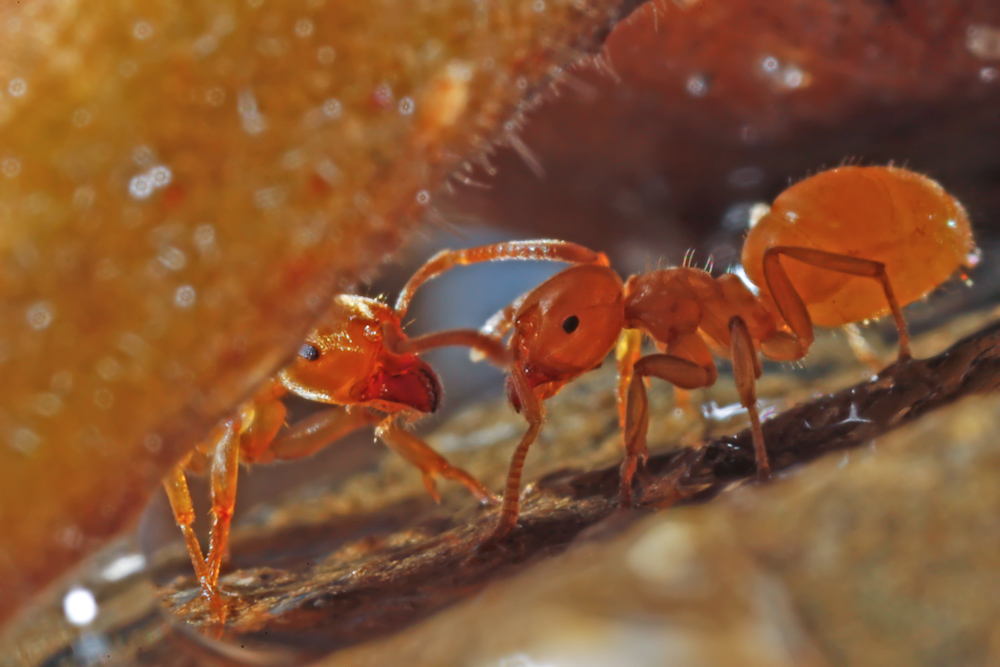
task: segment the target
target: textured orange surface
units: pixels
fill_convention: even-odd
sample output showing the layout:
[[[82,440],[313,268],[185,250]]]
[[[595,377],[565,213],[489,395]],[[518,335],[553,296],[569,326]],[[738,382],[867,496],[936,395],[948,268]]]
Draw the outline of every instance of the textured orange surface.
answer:
[[[277,368],[335,289],[371,271],[402,239],[450,163],[486,145],[487,138],[525,92],[602,33],[617,2],[591,2],[585,10],[568,0],[488,2],[444,1],[243,0],[190,3],[116,1],[95,5],[71,1],[0,5],[0,394],[0,621],[25,598],[138,514],[162,474],[221,414]]]

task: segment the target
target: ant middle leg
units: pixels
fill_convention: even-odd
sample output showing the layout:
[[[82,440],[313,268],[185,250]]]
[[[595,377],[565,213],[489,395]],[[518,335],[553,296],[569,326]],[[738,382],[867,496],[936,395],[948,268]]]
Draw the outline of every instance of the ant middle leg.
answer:
[[[207,567],[202,550],[194,530],[195,513],[184,471],[187,462],[186,458],[171,470],[163,480],[163,484],[175,518],[176,523],[181,530],[190,556],[197,580],[202,588],[203,593],[211,606],[218,608],[219,604],[216,590],[208,585]]]
[[[910,339],[906,322],[885,269],[884,263],[815,249],[793,246],[773,246],[765,252],[763,260],[763,272],[773,299],[781,314],[792,330],[805,344],[806,350],[813,339],[811,319],[805,305],[781,264],[780,259],[782,255],[815,267],[849,275],[872,278],[880,282],[899,335],[899,361],[911,358]]]
[[[697,361],[670,354],[653,354],[642,357],[635,362],[626,398],[624,443],[625,447],[625,457],[620,468],[620,505],[625,508],[632,506],[632,481],[639,463],[647,461],[648,455],[646,440],[649,423],[649,409],[645,381],[645,377],[657,377],[683,389],[693,389],[710,386],[717,380],[718,372],[710,353],[705,345],[706,356]],[[703,347],[705,343],[695,334],[688,334],[697,338]]]

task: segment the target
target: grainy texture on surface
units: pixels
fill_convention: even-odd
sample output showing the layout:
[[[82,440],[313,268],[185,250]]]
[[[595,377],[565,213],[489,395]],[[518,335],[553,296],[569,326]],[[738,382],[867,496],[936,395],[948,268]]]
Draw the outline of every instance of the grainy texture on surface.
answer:
[[[513,111],[521,97],[568,60],[598,43],[622,3],[515,0],[495,2],[380,0],[215,1],[192,4],[119,1],[96,6],[73,1],[5,3],[0,7],[0,362],[4,376],[0,397],[0,621],[29,595],[137,515],[162,474],[219,416],[278,366],[333,291],[370,272],[400,243],[450,165],[486,147],[498,123]]]

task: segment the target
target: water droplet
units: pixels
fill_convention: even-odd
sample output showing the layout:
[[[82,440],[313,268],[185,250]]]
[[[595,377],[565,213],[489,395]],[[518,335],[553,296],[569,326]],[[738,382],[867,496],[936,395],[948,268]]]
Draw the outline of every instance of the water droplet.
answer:
[[[330,119],[337,119],[341,117],[342,113],[342,106],[339,100],[335,98],[330,98],[323,103],[322,107],[324,116]]]
[[[197,227],[193,234],[194,243],[202,250],[206,250],[215,244],[215,228],[210,224],[204,224]]]
[[[130,180],[128,189],[131,196],[135,199],[141,200],[146,199],[151,195],[154,190],[152,179],[147,174],[142,174],[134,177]]]
[[[81,108],[74,111],[72,115],[71,121],[74,126],[78,128],[82,128],[87,126],[92,122],[92,117],[89,111]]]
[[[431,199],[430,193],[426,190],[422,190],[417,193],[416,198],[417,202],[422,205],[426,205],[430,203]]]
[[[21,78],[14,78],[8,82],[8,92],[13,97],[20,97],[26,94],[27,90],[27,84],[25,80]]]
[[[400,101],[398,106],[399,112],[403,115],[411,115],[413,112],[415,107],[415,103],[413,99],[409,97],[403,97]]]
[[[142,40],[148,40],[153,34],[153,25],[146,21],[137,21],[133,27],[133,35],[135,39]]]
[[[54,318],[51,303],[40,301],[28,307],[26,316],[28,324],[32,329],[39,330],[45,330],[52,322]]]
[[[689,77],[686,83],[686,89],[689,94],[694,97],[701,97],[708,93],[708,82],[705,76],[698,74]]]
[[[309,37],[313,33],[314,29],[313,21],[304,17],[297,20],[294,29],[296,35],[301,38]]]
[[[95,405],[102,410],[108,410],[113,406],[114,400],[114,395],[108,388],[100,388],[96,390],[95,389],[93,397]]]
[[[188,308],[192,306],[196,299],[196,290],[190,285],[182,285],[175,290],[174,302],[177,307],[184,308]]]
[[[0,164],[0,173],[1,171],[6,178],[13,178],[19,175],[21,171],[21,162],[16,158],[5,158]]]
[[[159,165],[153,168],[147,173],[152,180],[153,185],[158,188],[162,188],[170,183],[172,179],[172,171],[167,167],[163,165]]]
[[[33,400],[33,405],[35,412],[42,416],[49,417],[54,416],[60,412],[63,404],[62,400],[58,395],[48,392],[36,394]]]
[[[98,607],[96,599],[91,591],[85,588],[77,587],[69,590],[63,599],[63,610],[66,618],[69,623],[76,626],[87,626],[97,618]]]
[[[26,455],[32,454],[38,447],[41,443],[41,438],[36,432],[26,427],[18,427],[13,430],[10,435],[8,441],[9,445],[14,449]]]
[[[330,65],[335,61],[336,55],[335,49],[329,46],[322,46],[317,51],[317,59],[320,64],[325,65]]]

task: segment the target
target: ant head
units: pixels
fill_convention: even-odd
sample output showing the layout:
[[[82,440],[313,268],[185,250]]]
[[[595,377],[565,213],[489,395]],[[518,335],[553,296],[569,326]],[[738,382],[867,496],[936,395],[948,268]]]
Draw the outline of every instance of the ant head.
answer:
[[[594,265],[577,265],[558,273],[528,295],[514,317],[514,332],[510,341],[518,363],[524,370],[532,386],[550,383],[562,384],[587,371],[599,366],[613,347],[622,329],[624,314],[622,280],[611,268]]]
[[[382,325],[399,328],[399,321],[393,310],[385,304],[365,297],[342,295],[335,299],[330,311],[318,327],[309,333],[294,362],[280,373],[279,379],[289,391],[309,400],[342,405],[364,405],[390,413],[411,409],[423,412],[435,412],[440,400],[441,388],[437,376],[428,364],[412,353],[396,354],[385,348]]]

